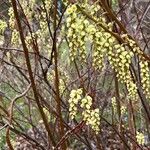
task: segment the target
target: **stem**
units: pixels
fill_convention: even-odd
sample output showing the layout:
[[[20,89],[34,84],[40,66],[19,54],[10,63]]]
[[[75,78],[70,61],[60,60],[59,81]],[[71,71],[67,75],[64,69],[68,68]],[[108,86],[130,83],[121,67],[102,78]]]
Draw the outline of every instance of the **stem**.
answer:
[[[54,3],[55,8],[54,9],[54,29],[53,42],[53,46],[52,50],[54,53],[54,59],[55,67],[54,65],[55,71],[55,83],[56,95],[57,109],[59,117],[58,120],[59,118],[59,130],[61,138],[64,136],[64,128],[62,115],[61,110],[61,101],[59,87],[59,82],[58,67],[58,60],[57,45],[56,47],[57,41],[57,0],[55,0]],[[64,143],[66,142],[62,143],[62,149],[65,150],[66,150],[66,143]]]

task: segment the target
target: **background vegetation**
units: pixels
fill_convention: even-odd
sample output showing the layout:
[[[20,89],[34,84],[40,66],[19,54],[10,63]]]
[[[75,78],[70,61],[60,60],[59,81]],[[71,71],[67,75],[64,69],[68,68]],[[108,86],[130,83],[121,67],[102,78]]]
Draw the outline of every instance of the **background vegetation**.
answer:
[[[64,1],[60,0],[1,0],[0,3],[0,149],[4,150],[8,149],[13,150],[50,150],[54,149],[69,150],[96,150],[119,149],[123,150],[130,149],[134,150],[143,149],[150,150],[150,45],[150,2],[146,0],[83,0],[79,1],[73,0]]]

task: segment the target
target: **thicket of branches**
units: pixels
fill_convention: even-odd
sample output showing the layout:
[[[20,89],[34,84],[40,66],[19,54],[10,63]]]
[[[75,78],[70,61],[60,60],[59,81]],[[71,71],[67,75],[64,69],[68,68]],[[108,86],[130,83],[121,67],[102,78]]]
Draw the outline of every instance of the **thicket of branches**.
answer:
[[[64,1],[60,0],[12,0],[8,1],[2,0],[0,3],[0,149],[8,149],[12,150],[16,149],[43,150],[60,149],[64,150],[68,149],[87,149],[92,150],[99,149],[103,150],[108,149],[130,149],[134,150],[141,149],[150,149],[150,64],[150,2],[141,0],[88,0],[79,1],[73,0]]]

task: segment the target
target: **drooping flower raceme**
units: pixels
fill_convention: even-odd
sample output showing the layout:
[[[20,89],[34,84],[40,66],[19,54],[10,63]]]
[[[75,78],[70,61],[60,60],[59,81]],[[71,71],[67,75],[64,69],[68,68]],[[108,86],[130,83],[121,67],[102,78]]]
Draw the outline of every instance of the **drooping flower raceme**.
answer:
[[[91,107],[92,105],[92,98],[88,95],[87,94],[84,98],[82,94],[82,92],[83,94],[82,89],[78,89],[76,90],[72,90],[70,94],[69,105],[69,110],[71,119],[74,119],[76,117],[78,110],[78,103],[82,109],[83,110],[81,114],[82,114],[83,119],[86,123],[86,124],[91,126],[91,127],[96,133],[96,134],[98,133],[100,129],[99,130],[100,122],[99,109],[97,108],[93,110]]]
[[[142,59],[141,58],[140,64],[139,62],[140,66],[141,71],[140,69],[141,81],[143,91],[146,96],[146,98],[150,99],[150,80],[149,69],[148,62],[146,60]]]
[[[77,105],[79,101],[80,99],[81,101],[81,97],[82,91],[81,89],[76,89],[78,90],[72,90],[70,94],[70,98],[68,102],[69,102],[69,110],[71,119],[74,119],[77,113]]]

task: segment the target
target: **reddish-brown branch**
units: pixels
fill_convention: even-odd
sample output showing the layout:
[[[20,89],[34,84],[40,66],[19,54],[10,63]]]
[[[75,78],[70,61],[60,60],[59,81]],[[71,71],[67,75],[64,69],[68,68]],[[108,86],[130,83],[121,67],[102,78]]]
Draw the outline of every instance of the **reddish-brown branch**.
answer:
[[[60,136],[63,137],[64,133],[64,127],[62,115],[61,110],[61,101],[59,87],[59,81],[58,66],[58,59],[57,44],[57,0],[55,0],[54,3],[55,8],[54,9],[54,30],[53,41],[53,45],[52,50],[54,53],[54,63],[55,67],[54,65],[55,75],[55,83],[56,97],[55,97],[57,104],[57,111],[59,116],[58,120],[59,118],[59,128]],[[66,145],[64,142],[62,145],[62,150],[66,150]]]
[[[72,129],[66,132],[66,133],[60,140],[54,149],[55,150],[56,150],[68,139],[71,134],[75,134],[76,133],[81,129],[82,129],[85,124],[84,120],[83,122],[82,120],[79,124]]]
[[[6,139],[8,146],[10,149],[11,150],[13,150],[13,147],[11,143],[10,136],[10,128],[12,123],[13,113],[13,107],[16,100],[22,97],[27,93],[31,86],[31,83],[26,90],[21,94],[15,97],[12,101],[9,110],[10,108],[9,113],[9,124],[6,129]]]

